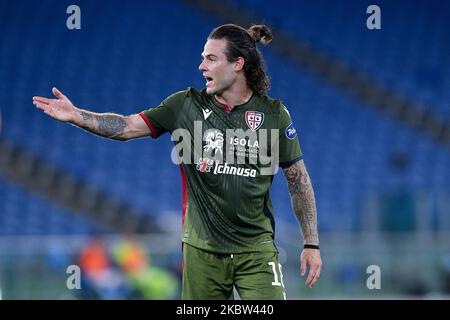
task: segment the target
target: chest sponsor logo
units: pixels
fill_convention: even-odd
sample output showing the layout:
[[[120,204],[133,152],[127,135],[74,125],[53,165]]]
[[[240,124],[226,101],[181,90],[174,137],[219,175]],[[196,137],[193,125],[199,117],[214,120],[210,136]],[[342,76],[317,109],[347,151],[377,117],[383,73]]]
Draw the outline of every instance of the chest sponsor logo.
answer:
[[[255,131],[260,128],[264,121],[264,113],[260,112],[252,111],[246,111],[245,116],[245,120],[248,127],[253,131]]]
[[[203,173],[227,174],[252,177],[258,175],[274,175],[278,169],[279,157],[279,140],[280,134],[278,129],[269,129],[261,128],[256,131],[250,129],[236,128],[230,129],[226,128],[223,132],[216,128],[210,128],[203,130],[204,121],[194,121],[193,131],[183,128],[178,128],[172,132],[172,141],[176,142],[175,146],[171,153],[172,161],[177,164],[193,164],[195,169]],[[262,113],[257,114],[253,112],[254,117],[250,117],[249,122],[254,128],[261,127],[264,116]],[[289,137],[295,133],[285,131]],[[248,164],[252,166],[245,166]]]
[[[295,139],[297,136],[297,132],[292,123],[286,128],[285,133],[286,137],[291,140]]]
[[[224,141],[223,134],[220,130],[216,129],[211,129],[207,131],[206,131],[204,135],[205,146],[203,148],[204,152],[212,155],[213,156],[220,154],[223,154],[223,145]]]
[[[259,152],[259,143],[256,136],[251,137],[230,137],[228,145],[229,147],[229,153],[237,157],[245,157],[257,159]]]
[[[204,157],[198,159],[196,166],[196,169],[201,172],[211,172],[215,175],[219,174],[228,175],[232,175],[246,177],[256,177],[257,173],[256,169],[245,168],[239,167],[234,166],[227,163],[221,163],[208,158],[202,158]]]

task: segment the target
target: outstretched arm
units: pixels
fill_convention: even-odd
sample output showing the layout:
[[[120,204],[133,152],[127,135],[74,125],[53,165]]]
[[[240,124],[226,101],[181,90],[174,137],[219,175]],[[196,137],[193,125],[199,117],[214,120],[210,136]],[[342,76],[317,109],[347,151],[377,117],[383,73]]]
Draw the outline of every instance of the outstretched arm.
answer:
[[[317,216],[315,198],[313,189],[310,178],[307,171],[303,159],[282,170],[287,180],[293,209],[299,221],[303,233],[304,244],[314,245],[319,246],[319,241],[317,226]],[[322,266],[319,249],[303,249],[301,256],[301,275],[305,275],[308,264],[310,269],[306,284],[311,288],[319,278]]]
[[[126,116],[110,113],[96,113],[80,109],[74,106],[70,100],[57,89],[53,87],[52,91],[57,99],[50,99],[43,97],[33,97],[33,102],[37,108],[42,110],[47,115],[57,120],[70,123],[86,130],[96,135],[116,140],[121,140],[123,141],[150,135],[151,133],[145,122],[138,114]]]

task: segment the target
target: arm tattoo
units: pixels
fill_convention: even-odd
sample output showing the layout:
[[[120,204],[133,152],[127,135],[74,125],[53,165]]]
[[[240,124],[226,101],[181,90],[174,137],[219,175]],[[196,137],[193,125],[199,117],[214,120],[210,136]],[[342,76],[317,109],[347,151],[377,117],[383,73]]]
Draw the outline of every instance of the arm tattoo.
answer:
[[[80,114],[82,118],[85,122],[91,120],[92,118],[93,117],[89,114],[85,112],[81,111]]]
[[[287,180],[293,208],[296,215],[300,223],[304,239],[304,243],[318,245],[319,243],[317,227],[317,218],[315,198],[310,178],[303,161],[301,160],[287,168],[283,169],[285,175]]]
[[[114,138],[112,137],[117,137],[123,134],[126,126],[127,125],[123,117],[116,115],[102,115],[100,116],[96,116],[96,119],[99,125],[98,127],[99,133],[107,137]]]
[[[127,124],[124,117],[120,115],[112,114],[98,114],[81,110],[79,113],[83,122],[76,124],[86,130],[97,135],[113,139],[120,139],[125,131]]]

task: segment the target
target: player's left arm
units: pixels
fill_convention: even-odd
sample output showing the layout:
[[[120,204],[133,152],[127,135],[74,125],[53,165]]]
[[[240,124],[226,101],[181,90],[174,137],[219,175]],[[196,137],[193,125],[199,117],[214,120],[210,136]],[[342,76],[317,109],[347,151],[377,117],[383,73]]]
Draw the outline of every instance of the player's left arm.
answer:
[[[314,245],[319,246],[319,240],[317,226],[317,215],[315,197],[311,181],[303,160],[300,160],[295,163],[283,169],[287,181],[293,209],[299,221],[304,239],[304,244]],[[309,265],[309,274],[305,284],[311,288],[319,278],[322,267],[322,262],[319,249],[303,249],[301,256],[301,276],[305,275],[307,267]]]

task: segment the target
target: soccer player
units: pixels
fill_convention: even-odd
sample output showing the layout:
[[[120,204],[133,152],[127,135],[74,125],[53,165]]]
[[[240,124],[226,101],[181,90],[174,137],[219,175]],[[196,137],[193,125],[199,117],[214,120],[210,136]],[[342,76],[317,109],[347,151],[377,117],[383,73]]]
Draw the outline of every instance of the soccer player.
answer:
[[[169,131],[176,142],[184,138],[177,146],[183,148],[183,155],[180,161],[183,185],[182,223],[183,261],[182,299],[233,299],[233,285],[242,299],[286,299],[282,270],[274,240],[275,226],[269,191],[276,170],[267,170],[267,158],[275,159],[276,165],[282,168],[287,180],[293,208],[301,227],[304,243],[300,259],[300,273],[303,277],[309,267],[306,285],[312,288],[319,278],[322,266],[319,248],[315,199],[311,181],[304,163],[296,131],[286,107],[279,101],[267,96],[269,82],[257,43],[268,44],[272,38],[271,30],[265,25],[255,25],[247,30],[237,25],[227,24],[215,28],[210,34],[205,45],[199,69],[206,81],[205,88],[200,91],[190,88],[171,95],[158,106],[133,115],[125,116],[109,113],[95,113],[75,107],[70,100],[57,89],[52,89],[56,99],[33,97],[33,103],[46,114],[57,120],[68,122],[99,136],[122,141],[148,136],[155,138]]]

